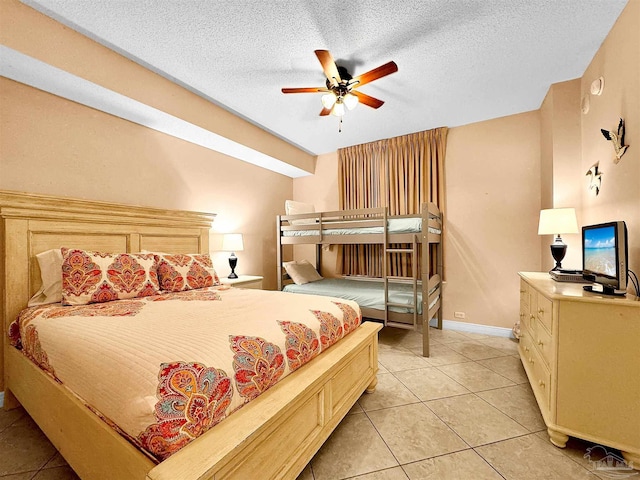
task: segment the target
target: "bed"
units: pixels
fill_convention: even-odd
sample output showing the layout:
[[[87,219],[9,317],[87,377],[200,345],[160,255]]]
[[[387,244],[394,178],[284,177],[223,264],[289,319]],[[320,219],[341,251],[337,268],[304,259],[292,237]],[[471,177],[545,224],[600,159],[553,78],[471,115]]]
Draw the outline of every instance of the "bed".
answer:
[[[382,320],[385,326],[415,329],[422,327],[423,337],[423,356],[429,356],[429,340],[428,335],[430,320],[436,318],[436,327],[442,329],[442,279],[443,275],[442,240],[443,223],[441,211],[433,202],[422,204],[421,215],[389,216],[385,208],[301,213],[277,216],[277,268],[278,288],[293,292],[322,295],[331,290],[335,296],[358,301],[365,317]],[[384,261],[382,278],[366,278],[356,277],[320,280],[292,286],[289,277],[285,272],[283,245],[316,244],[315,266],[321,265],[322,247],[328,245],[367,244],[379,244],[383,246],[383,255],[400,252],[410,255],[413,277],[395,277],[387,274]],[[418,251],[422,257],[418,268]]]
[[[4,335],[0,376],[6,410],[22,405],[82,479],[247,479],[260,470],[260,477],[295,479],[361,394],[376,387],[378,325],[366,321],[325,351],[294,371],[217,424],[159,463],[108,425],[109,421],[89,409],[78,395],[57,381],[10,344],[8,336]],[[139,252],[143,250],[186,253],[208,252],[208,238],[213,215],[194,212],[172,211],[11,192],[0,192],[0,214],[2,218],[3,300],[3,326],[6,331],[39,286],[40,273],[35,258],[36,253],[63,246],[105,252]],[[287,293],[211,288],[205,296],[236,296],[242,306],[254,302],[258,305],[275,295],[288,296]],[[142,300],[153,308],[170,300],[153,301],[151,296]],[[289,448],[293,440],[297,448]]]

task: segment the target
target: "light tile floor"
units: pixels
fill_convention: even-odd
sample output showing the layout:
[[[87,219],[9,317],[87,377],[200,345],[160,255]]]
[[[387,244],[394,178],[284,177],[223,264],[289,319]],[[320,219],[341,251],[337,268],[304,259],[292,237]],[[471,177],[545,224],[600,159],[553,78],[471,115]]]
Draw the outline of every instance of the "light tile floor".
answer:
[[[375,394],[364,394],[297,480],[432,480],[466,479],[483,480],[574,479],[605,478],[593,457],[585,459],[585,452],[594,445],[572,438],[566,449],[558,449],[550,444],[536,403],[517,355],[517,343],[505,338],[431,329],[431,358],[421,357],[421,334],[386,327],[380,334],[379,380]],[[22,409],[9,412],[0,411],[0,480],[74,480],[79,479]],[[609,453],[620,455],[615,450],[607,449]]]

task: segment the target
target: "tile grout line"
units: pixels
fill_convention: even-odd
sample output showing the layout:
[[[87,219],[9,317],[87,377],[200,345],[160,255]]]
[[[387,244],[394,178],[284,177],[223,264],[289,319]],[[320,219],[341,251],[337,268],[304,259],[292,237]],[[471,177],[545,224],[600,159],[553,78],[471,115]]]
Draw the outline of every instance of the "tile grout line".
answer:
[[[467,387],[461,384],[457,381],[435,367],[425,367],[428,368],[432,368],[436,369],[449,378],[455,383],[463,388],[465,388],[468,392],[460,393],[442,397],[431,399],[436,400],[442,398],[448,398],[456,396],[464,395],[468,393],[474,393],[469,391]],[[410,387],[407,385],[399,378],[394,375],[395,378],[417,398],[418,398],[421,403],[426,401],[421,399],[416,393],[412,391]]]
[[[537,434],[541,431],[535,432],[529,432],[526,434],[514,436],[514,437],[484,444],[473,447],[471,448],[479,455],[488,463],[489,463],[482,455],[481,453],[476,451],[477,448],[485,447],[491,445],[518,438],[521,438],[529,436],[534,436],[539,438]],[[558,451],[562,456],[571,460],[590,474],[593,474],[597,476],[597,474],[595,474],[577,461],[564,452],[564,450],[554,446],[555,451]]]
[[[396,467],[397,466],[401,466],[400,462],[393,451],[384,438],[369,415],[367,411],[364,411],[365,414],[370,423],[383,442],[385,446],[389,451],[397,463]],[[367,472],[370,473],[374,473],[372,472]],[[388,408],[392,408],[394,407],[390,407]],[[395,465],[394,467],[391,468],[395,468]]]

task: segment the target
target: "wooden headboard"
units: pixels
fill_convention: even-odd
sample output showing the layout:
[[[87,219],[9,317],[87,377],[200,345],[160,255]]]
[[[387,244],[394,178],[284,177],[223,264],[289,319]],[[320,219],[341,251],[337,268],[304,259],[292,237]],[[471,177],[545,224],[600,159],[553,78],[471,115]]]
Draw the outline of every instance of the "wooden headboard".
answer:
[[[9,326],[40,286],[40,271],[35,255],[50,249],[64,247],[111,252],[137,252],[141,250],[160,251],[175,253],[209,253],[209,233],[215,214],[160,209],[7,191],[0,191],[0,289],[2,297],[1,315],[4,341],[0,342],[0,391],[4,390],[4,352],[8,345],[7,331]]]

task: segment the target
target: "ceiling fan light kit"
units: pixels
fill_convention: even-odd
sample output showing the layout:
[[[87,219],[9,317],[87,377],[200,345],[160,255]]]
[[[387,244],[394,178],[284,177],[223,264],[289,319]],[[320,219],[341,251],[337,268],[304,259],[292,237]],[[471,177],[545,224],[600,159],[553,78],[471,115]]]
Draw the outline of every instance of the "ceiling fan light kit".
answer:
[[[351,93],[349,93],[344,97],[343,102],[348,110],[352,110],[356,107],[359,102],[359,100],[357,96]]]
[[[358,87],[398,71],[397,65],[392,61],[380,66],[361,75],[354,77],[343,67],[337,65],[329,51],[325,50],[316,50],[315,53],[321,64],[326,77],[326,87],[282,88],[282,93],[324,93],[321,99],[323,108],[320,112],[320,116],[332,115],[342,117],[345,112],[345,105],[348,110],[353,110],[359,102],[372,108],[376,109],[383,105],[383,101],[355,90]]]
[[[335,94],[331,92],[326,94],[322,96],[322,103],[325,109],[332,109],[335,104],[337,100],[337,98]]]
[[[344,115],[345,111],[344,105],[342,101],[339,99],[335,104],[331,110],[331,114],[335,116],[341,117]]]

